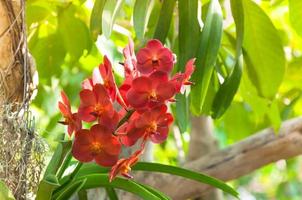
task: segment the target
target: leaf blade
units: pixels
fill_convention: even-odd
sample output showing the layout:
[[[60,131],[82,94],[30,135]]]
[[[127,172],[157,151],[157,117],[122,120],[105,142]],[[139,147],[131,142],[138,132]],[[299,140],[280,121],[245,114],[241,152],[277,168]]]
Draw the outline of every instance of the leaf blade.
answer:
[[[193,114],[200,115],[202,112],[208,89],[217,56],[221,41],[222,33],[222,12],[221,7],[218,0],[212,0],[209,7],[204,27],[201,35],[196,62],[196,70],[193,75],[192,79],[195,84],[192,88],[191,95],[191,99],[190,108]]]
[[[144,36],[145,31],[147,23],[147,9],[149,4],[150,6],[150,0],[146,0],[142,1],[140,0],[136,0],[134,5],[133,16],[133,24],[136,35],[136,36],[138,39],[142,39]]]
[[[98,35],[102,34],[102,19],[103,11],[106,1],[107,0],[96,0],[93,7],[90,18],[90,31],[93,39],[96,40]]]
[[[111,1],[106,1],[103,12],[102,19],[102,31],[106,38],[109,38],[111,34],[116,17],[118,13],[121,8],[123,1],[124,0],[109,0]]]
[[[154,36],[155,39],[159,39],[162,43],[164,43],[169,31],[170,26],[172,19],[174,9],[176,2],[176,0],[163,0],[163,4],[161,10],[160,9],[160,14],[156,27],[155,31]]]
[[[209,176],[199,173],[186,169],[174,166],[172,166],[156,163],[140,162],[133,166],[133,170],[144,171],[158,172],[170,174],[183,177],[203,183],[205,183],[220,189],[236,197],[238,197],[238,193],[232,188],[226,184],[219,180]]]
[[[298,34],[302,37],[302,11],[301,13],[302,7],[302,1],[298,0],[289,0],[289,16],[290,22],[292,26]]]
[[[245,29],[244,36],[243,46],[246,53],[243,54],[247,65],[247,72],[251,81],[256,88],[260,96],[270,99],[273,99],[283,79],[284,74],[285,70],[285,57],[281,40],[276,29],[270,19],[266,14],[257,4],[250,0],[243,0],[244,16],[244,25]],[[272,71],[274,71],[274,75],[272,77]]]
[[[222,116],[230,105],[239,87],[240,82],[242,74],[242,68],[243,64],[241,60],[242,48],[243,39],[244,33],[244,16],[242,2],[241,0],[231,0],[231,7],[233,16],[236,26],[236,62],[234,68],[230,74],[225,80],[219,89],[217,93],[213,102],[212,109],[213,112],[212,117],[214,118],[218,118]]]

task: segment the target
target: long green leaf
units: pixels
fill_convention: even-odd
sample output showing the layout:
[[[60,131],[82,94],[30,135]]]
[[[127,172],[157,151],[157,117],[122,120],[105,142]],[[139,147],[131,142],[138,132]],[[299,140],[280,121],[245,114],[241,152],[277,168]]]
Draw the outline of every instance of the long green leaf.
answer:
[[[82,189],[88,189],[100,187],[110,187],[124,190],[137,195],[143,199],[146,200],[161,200],[157,196],[137,183],[131,180],[129,180],[117,177],[111,182],[109,182],[108,175],[109,174],[90,174],[85,176],[79,177],[76,180],[88,179]]]
[[[102,21],[102,31],[106,38],[109,38],[111,34],[116,17],[122,5],[123,1],[124,0],[109,0],[111,1],[106,1],[106,2],[105,6],[103,10]]]
[[[93,7],[91,14],[90,21],[90,31],[94,40],[96,40],[98,35],[102,34],[102,19],[103,11],[106,1],[107,0],[96,0]]]
[[[170,200],[172,199],[163,193],[159,191],[154,189],[154,188],[151,187],[146,185],[141,184],[139,185],[143,187],[158,197],[159,199],[164,200]]]
[[[179,23],[179,39],[178,37],[179,43],[179,50],[178,67],[178,71],[183,71],[187,60],[188,60],[195,57],[198,47],[199,43],[198,43],[200,35],[200,28],[198,20],[198,0],[180,0],[178,1]]]
[[[227,193],[232,195],[236,197],[238,197],[238,193],[232,188],[226,184],[219,180],[209,176],[199,173],[186,169],[178,167],[155,163],[139,162],[133,168],[133,170],[145,171],[158,172],[170,174],[183,177],[189,179],[193,180],[213,186],[222,190]]]
[[[86,183],[86,179],[82,179],[71,183],[66,187],[62,190],[54,195],[52,199],[55,200],[63,200],[70,199],[70,197],[74,194],[75,194],[81,190],[85,184]]]
[[[236,62],[234,67],[232,71],[228,77],[225,80],[218,91],[213,102],[212,109],[213,112],[212,117],[214,118],[218,118],[222,116],[226,110],[230,105],[239,87],[240,82],[242,74],[242,64],[243,66],[241,59],[243,38],[244,28],[244,16],[242,2],[241,0],[231,0],[231,5],[233,17],[236,25],[236,32],[237,36],[236,47]]]
[[[282,81],[284,75],[285,69],[285,58],[282,43],[277,31],[270,19],[266,14],[257,4],[250,0],[242,0],[243,4],[244,12],[244,39],[243,46],[246,53],[243,54],[247,65],[247,70],[249,77],[253,84],[257,89],[260,96],[267,98],[272,99],[274,98]]]
[[[292,25],[292,26],[298,34],[302,37],[302,1],[300,0],[289,0],[289,11],[290,21]]]
[[[50,200],[54,191],[59,185],[58,181],[55,175],[50,174],[44,178],[43,179],[39,184],[37,193],[36,200]]]
[[[186,169],[178,167],[161,164],[155,163],[142,162],[138,162],[135,166],[133,166],[132,170],[137,171],[143,171],[158,172],[170,174],[183,177],[213,186],[223,190],[224,191],[234,196],[237,196],[238,194],[236,191],[226,184],[216,179],[206,175],[199,173]],[[95,164],[84,164],[78,174],[80,176],[76,176],[76,180],[80,177],[86,177],[90,174],[97,173],[106,173],[110,170],[108,168],[104,168],[99,166]]]
[[[179,47],[178,63],[177,67],[177,71],[184,71],[185,65],[188,60],[195,57],[196,55],[199,43],[198,43],[200,36],[200,26],[198,20],[198,0],[178,0],[179,24],[179,30],[178,28],[179,35],[178,39]],[[186,132],[189,122],[189,111],[188,100],[186,96],[179,93],[176,97],[177,101],[176,102],[176,121],[178,125],[181,132]]]
[[[209,85],[212,75],[217,56],[221,41],[222,33],[222,11],[218,0],[212,0],[209,7],[204,27],[203,28],[198,50],[196,62],[196,70],[191,79],[196,83],[192,88],[191,95],[191,101],[190,106],[192,113],[196,115],[201,115],[202,111],[208,90]]]
[[[56,175],[66,157],[67,156],[69,151],[70,151],[71,145],[71,141],[61,141],[58,145],[48,165],[44,174],[44,177],[46,177],[51,174]]]
[[[187,129],[189,122],[189,102],[186,96],[186,92],[185,94],[177,94],[176,97],[176,107],[175,105],[176,122],[178,126],[181,133],[183,133],[188,130]]]
[[[170,26],[172,19],[174,9],[176,2],[176,0],[163,0],[163,3],[161,9],[160,14],[155,31],[154,36],[154,38],[158,39],[163,43],[164,43],[169,31]]]
[[[147,9],[148,11],[148,6],[151,5],[150,2],[150,0],[136,0],[135,3],[133,13],[133,23],[134,29],[136,33],[136,37],[139,39],[143,39],[147,23],[148,19],[148,14]]]
[[[114,189],[110,187],[106,187],[105,190],[106,188],[106,192],[110,200],[118,200],[118,197]]]

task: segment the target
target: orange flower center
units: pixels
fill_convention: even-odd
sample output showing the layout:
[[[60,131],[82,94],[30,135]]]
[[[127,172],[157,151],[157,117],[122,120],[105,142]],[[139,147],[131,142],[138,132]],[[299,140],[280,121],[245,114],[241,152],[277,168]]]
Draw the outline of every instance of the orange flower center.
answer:
[[[155,55],[152,59],[152,63],[153,67],[159,66],[159,61],[157,57]]]
[[[152,121],[146,130],[146,132],[150,133],[155,132],[156,132],[157,128],[157,123],[154,121]]]
[[[154,90],[152,90],[149,94],[149,99],[156,99],[157,97],[156,91]]]
[[[95,155],[99,154],[101,151],[102,150],[101,145],[99,142],[94,142],[92,143],[90,149],[91,147],[91,152]]]
[[[103,106],[99,104],[96,104],[94,110],[94,112],[98,114],[99,115],[101,115],[104,111],[105,110]]]

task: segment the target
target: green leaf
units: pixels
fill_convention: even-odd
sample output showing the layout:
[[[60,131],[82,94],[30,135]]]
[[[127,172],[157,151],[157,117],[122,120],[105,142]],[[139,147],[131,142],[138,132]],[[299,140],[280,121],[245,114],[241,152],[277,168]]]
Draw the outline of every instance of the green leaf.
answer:
[[[70,197],[74,194],[75,194],[81,190],[84,186],[87,180],[86,179],[82,179],[82,180],[75,181],[69,184],[62,190],[61,191],[54,194],[53,197],[54,200],[63,200],[70,199]]]
[[[176,0],[163,0],[163,4],[161,8],[160,14],[155,31],[154,36],[154,38],[158,39],[163,43],[165,43],[165,40],[168,34],[169,30],[173,15],[174,8],[175,6]]]
[[[37,193],[36,200],[48,200],[52,199],[52,195],[54,190],[58,187],[59,187],[59,184],[57,179],[55,175],[51,174],[50,174],[43,178],[43,179],[39,184]]]
[[[186,96],[186,94],[177,94],[176,97],[176,104],[175,108],[176,118],[176,122],[179,128],[181,133],[184,133],[186,130],[187,132],[187,126],[189,122],[189,109],[188,100]]]
[[[35,59],[37,67],[37,71],[39,72],[39,78],[46,79],[49,81],[49,77],[55,75],[59,76],[61,72],[61,66],[64,61],[65,55],[66,55],[66,51],[64,47],[62,47],[62,43],[63,43],[62,39],[59,34],[55,33],[47,36],[48,37],[39,38],[35,43],[30,46],[31,48],[30,50],[32,54]]]
[[[122,5],[123,1],[124,0],[109,0],[111,1],[106,1],[106,3],[103,11],[102,22],[102,31],[106,38],[109,38],[111,34],[116,17]]]
[[[66,157],[70,151],[71,147],[71,141],[62,141],[58,144],[57,148],[54,153],[48,165],[44,174],[44,177],[46,177],[51,174],[54,175],[56,175]]]
[[[88,174],[88,175],[76,178],[76,182],[78,180],[87,179],[86,183],[85,184],[82,189],[88,189],[100,187],[110,187],[124,190],[131,193],[138,195],[140,197],[145,200],[161,200],[157,196],[148,190],[143,187],[139,184],[131,180],[129,180],[117,177],[111,182],[109,182],[108,175],[109,174]]]
[[[212,0],[209,6],[205,24],[203,28],[198,50],[196,62],[196,70],[193,75],[192,79],[195,84],[192,88],[191,95],[191,101],[190,106],[192,113],[199,116],[202,112],[204,104],[208,90],[209,85],[220,46],[222,35],[222,11],[218,0]]]
[[[183,71],[185,67],[186,62],[190,59],[195,57],[198,47],[199,43],[198,43],[200,35],[200,28],[198,20],[198,0],[180,0],[178,1],[179,23],[179,48],[178,67],[178,71]]]
[[[79,200],[88,200],[87,191],[85,190],[81,190],[78,192],[78,196]]]
[[[242,48],[243,37],[244,29],[244,16],[242,4],[241,0],[231,0],[231,5],[233,17],[236,25],[236,32],[237,36],[236,47],[236,62],[234,67],[232,71],[228,77],[225,80],[218,91],[213,102],[212,109],[213,112],[212,117],[214,118],[218,118],[222,116],[230,105],[239,87],[240,82],[242,74],[242,66],[243,64],[241,60]]]
[[[150,6],[150,0],[143,0],[145,1],[140,0],[136,0],[135,3],[133,13],[133,23],[134,29],[136,33],[136,37],[139,39],[143,39],[145,32],[146,27],[148,20],[148,6]]]
[[[90,51],[90,50],[92,46],[92,42],[90,37],[89,30],[85,23],[80,19],[75,17],[75,14],[72,9],[66,9],[59,12],[58,19],[58,29],[61,37],[63,41],[63,44],[65,48],[71,56],[72,61],[76,61],[83,55],[84,51],[85,50]]]
[[[106,192],[110,200],[118,200],[118,197],[114,189],[110,187],[106,187],[105,190],[106,188]]]
[[[285,58],[284,54],[281,40],[276,29],[270,19],[265,13],[257,4],[250,0],[242,0],[243,4],[244,12],[244,25],[245,29],[244,34],[244,39],[243,46],[246,53],[244,53],[244,58],[246,61],[247,66],[247,70],[249,77],[252,82],[256,87],[260,96],[267,98],[272,99],[274,98],[282,81],[284,75],[285,67]]]
[[[290,21],[292,25],[292,26],[298,34],[302,37],[302,1],[300,0],[289,0],[289,13]]]
[[[179,44],[178,48],[179,52],[178,59],[177,71],[184,71],[185,65],[188,60],[195,57],[196,55],[199,43],[198,43],[200,36],[200,28],[198,20],[198,0],[178,0],[179,24],[179,30],[178,28],[179,33],[178,42]],[[186,96],[180,94],[176,96],[177,101],[176,102],[176,121],[178,125],[181,132],[186,132],[189,122],[189,108],[188,104],[189,102]]]
[[[102,19],[103,11],[106,1],[107,0],[96,0],[93,7],[90,18],[90,31],[95,42],[95,39],[96,41],[98,35],[102,34]]]
[[[275,132],[276,133],[278,133],[279,128],[280,130],[281,122],[281,117],[280,112],[278,106],[278,101],[276,100],[274,100],[271,104],[269,108],[268,107],[268,111],[267,115],[270,121],[271,125],[272,125]]]
[[[60,180],[64,173],[66,169],[69,165],[72,158],[71,148],[66,154],[64,157],[64,159],[59,169],[56,174],[58,179]]]
[[[134,171],[147,171],[165,173],[183,177],[203,183],[205,183],[223,190],[224,191],[234,196],[238,195],[236,191],[226,184],[216,179],[206,175],[189,170],[183,168],[172,166],[162,164],[154,163],[143,162],[139,162],[131,169]],[[110,170],[108,168],[104,168],[99,166],[95,164],[90,163],[88,164],[84,164],[82,168],[80,170],[76,178],[77,179],[80,177],[86,177],[94,173],[106,173]]]
[[[12,193],[6,185],[1,179],[0,181],[0,199],[5,200],[15,200],[15,199]]]
[[[163,193],[159,191],[154,189],[154,188],[151,187],[146,185],[140,184],[140,186],[144,187],[144,188],[152,193],[158,197],[159,199],[164,200],[169,200],[172,199]]]
[[[37,5],[32,5],[28,4],[30,5],[26,6],[26,22],[29,27],[32,23],[39,22],[45,19],[51,14],[51,10],[41,6]]]
[[[192,180],[207,184],[220,189],[227,193],[232,195],[236,197],[238,197],[238,193],[232,188],[226,184],[219,180],[209,176],[199,173],[186,169],[178,167],[155,163],[139,162],[131,169],[136,170],[143,171],[160,172],[183,177]]]

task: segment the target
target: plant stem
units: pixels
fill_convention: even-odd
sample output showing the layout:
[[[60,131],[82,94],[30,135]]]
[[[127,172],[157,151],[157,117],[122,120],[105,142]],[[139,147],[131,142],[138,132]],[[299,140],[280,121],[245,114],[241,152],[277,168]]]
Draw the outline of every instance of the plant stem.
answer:
[[[120,120],[117,126],[117,129],[121,126],[126,122],[128,121],[128,120],[132,115],[135,111],[134,109],[132,110],[127,111],[126,115]]]

